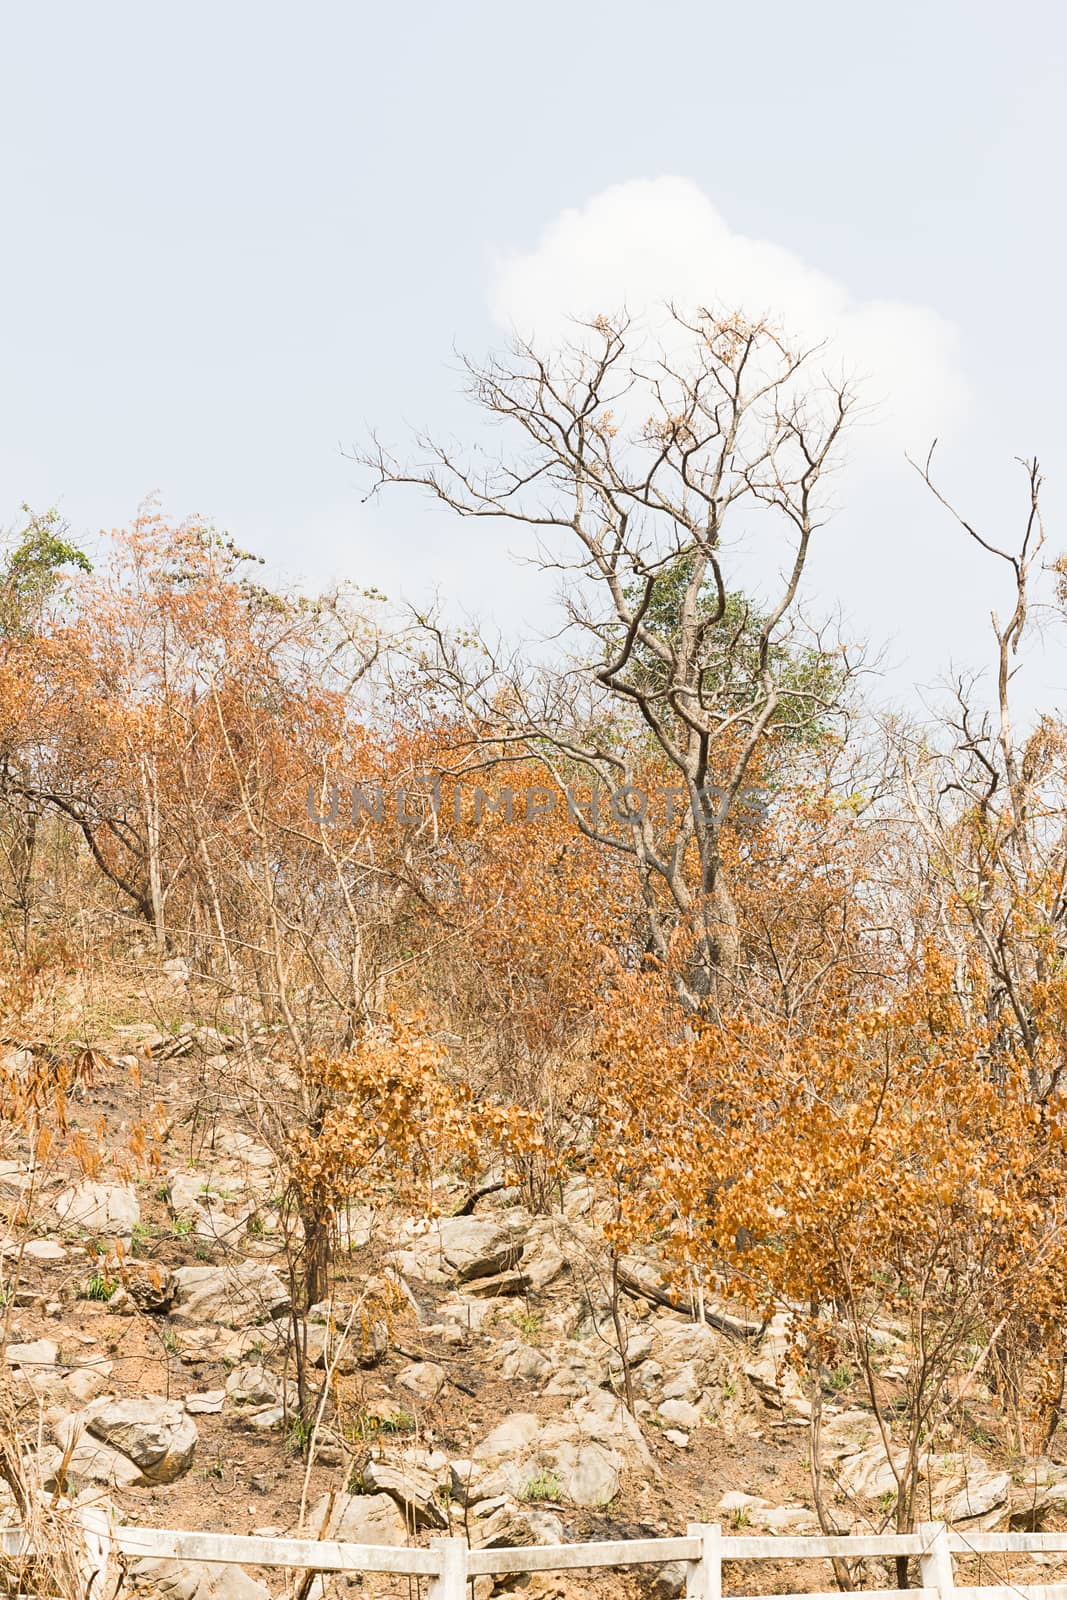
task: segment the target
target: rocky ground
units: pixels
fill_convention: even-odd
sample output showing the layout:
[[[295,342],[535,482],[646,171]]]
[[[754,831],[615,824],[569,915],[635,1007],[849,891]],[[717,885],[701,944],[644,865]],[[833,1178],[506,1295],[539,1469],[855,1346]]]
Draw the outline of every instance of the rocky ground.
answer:
[[[466,1194],[442,1190],[440,1218],[355,1212],[348,1220],[335,1298],[294,1323],[278,1213],[280,1181],[273,1156],[224,1089],[231,1068],[221,1036],[189,1030],[170,1038],[132,1027],[99,1042],[107,1055],[73,1114],[96,1153],[94,1178],[57,1164],[25,1216],[26,1161],[16,1152],[0,1165],[0,1201],[10,1219],[3,1264],[8,1320],[4,1383],[46,1486],[105,1503],[128,1522],[161,1527],[334,1537],[397,1544],[460,1532],[476,1547],[683,1532],[688,1521],[720,1521],[729,1531],[818,1532],[810,1501],[807,1403],[785,1362],[785,1314],[761,1331],[731,1307],[712,1307],[706,1323],[660,1302],[670,1297],[651,1254],[627,1263],[623,1315],[636,1414],[627,1411],[594,1196],[582,1179],[568,1183],[555,1215],[531,1216],[514,1191],[496,1190],[455,1216]],[[953,1436],[930,1441],[925,1512],[965,1528],[1064,1527],[1067,1468],[1059,1459],[1022,1460],[999,1453],[978,1409],[961,1416]],[[894,1483],[873,1416],[847,1368],[827,1376],[822,1437],[835,1528],[890,1531]],[[142,1563],[130,1573],[134,1585],[183,1600],[251,1600],[280,1590],[280,1576]],[[610,1578],[503,1580],[497,1592],[675,1595],[684,1585],[680,1569]],[[329,1388],[309,1463],[296,1407],[294,1337],[305,1347],[311,1382]],[[735,1591],[830,1587],[830,1571],[777,1564],[732,1575]],[[157,1105],[165,1126],[150,1176],[128,1163],[129,1129]],[[899,1332],[887,1326],[880,1362],[888,1412],[899,1377]],[[409,1582],[352,1578],[331,1584],[408,1595]],[[218,1088],[210,1121],[199,1112],[206,1077]],[[477,1580],[477,1600],[491,1593],[491,1579]],[[874,1563],[866,1582],[891,1582]]]

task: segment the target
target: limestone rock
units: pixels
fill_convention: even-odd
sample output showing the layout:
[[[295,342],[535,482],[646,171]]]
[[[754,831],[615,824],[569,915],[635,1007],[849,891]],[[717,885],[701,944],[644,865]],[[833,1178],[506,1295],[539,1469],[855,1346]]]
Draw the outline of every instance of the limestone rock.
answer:
[[[657,1413],[662,1420],[674,1426],[689,1430],[699,1427],[702,1419],[700,1408],[685,1400],[675,1398],[665,1400],[659,1407]]]
[[[183,1404],[188,1415],[211,1414],[217,1414],[221,1413],[226,1396],[226,1392],[223,1388],[185,1395]]]
[[[532,1444],[539,1434],[539,1421],[533,1413],[512,1413],[500,1422],[475,1447],[472,1453],[474,1461],[491,1463],[515,1456]]]
[[[117,1400],[109,1397],[93,1402],[82,1412],[66,1420],[61,1443],[66,1443],[71,1429],[83,1427],[91,1437],[127,1458],[137,1470],[138,1481],[144,1484],[167,1484],[182,1476],[191,1465],[198,1441],[197,1428],[180,1401],[149,1396],[137,1399]]]
[[[532,1224],[525,1237],[521,1260],[521,1269],[524,1276],[535,1291],[540,1291],[555,1281],[567,1270],[568,1262],[560,1240],[561,1231],[554,1218],[546,1218]]]
[[[132,1259],[121,1262],[118,1269],[122,1288],[136,1307],[145,1312],[158,1313],[167,1311],[174,1302],[178,1287],[175,1274],[162,1263]]]
[[[895,1495],[898,1491],[898,1485],[881,1439],[866,1449],[841,1459],[836,1471],[837,1480],[846,1493],[861,1499],[877,1500],[888,1494]],[[901,1453],[895,1459],[898,1470],[903,1471],[906,1457]]]
[[[89,1362],[70,1371],[63,1381],[68,1401],[77,1406],[85,1406],[105,1393],[110,1385],[113,1363],[107,1360]]]
[[[500,1353],[499,1373],[503,1378],[533,1383],[543,1380],[553,1371],[553,1363],[544,1351],[515,1340],[506,1345]]]
[[[602,1508],[609,1504],[618,1493],[620,1484],[617,1454],[596,1441],[564,1442],[558,1445],[553,1454],[553,1469],[560,1482],[563,1494],[575,1505],[591,1508]]]
[[[64,1247],[57,1241],[46,1239],[30,1240],[25,1247],[25,1255],[30,1259],[45,1262],[54,1262],[66,1259],[68,1253]]]
[[[417,1527],[444,1529],[448,1527],[448,1518],[437,1497],[438,1483],[432,1473],[414,1466],[400,1465],[372,1458],[363,1468],[362,1477],[366,1486],[376,1493],[385,1493],[392,1497]]]
[[[255,1406],[264,1406],[277,1403],[280,1394],[281,1382],[272,1372],[259,1365],[246,1364],[235,1368],[226,1379],[225,1393],[234,1403]]]
[[[345,1321],[332,1323],[310,1320],[312,1314],[317,1308],[313,1307],[309,1313],[309,1322],[303,1334],[307,1357],[312,1366],[321,1369],[332,1366],[337,1373],[349,1374],[378,1365],[389,1352],[389,1332],[387,1324],[381,1320],[366,1322],[357,1318],[345,1334]]]
[[[473,1525],[471,1539],[473,1548],[495,1548],[561,1544],[566,1541],[562,1520],[552,1512],[519,1510],[513,1503],[506,1503]]]
[[[270,1600],[270,1590],[266,1585],[253,1579],[239,1566],[227,1564],[212,1564],[141,1559],[131,1563],[128,1575],[132,1591],[160,1600]]]
[[[139,1203],[135,1191],[127,1185],[110,1184],[85,1180],[79,1184],[64,1189],[54,1203],[55,1214],[64,1226],[71,1229],[83,1229],[91,1233],[111,1237],[128,1237],[140,1219]]]
[[[452,1217],[440,1219],[424,1233],[411,1240],[399,1253],[398,1260],[402,1270],[416,1277],[446,1280],[450,1277],[461,1283],[505,1273],[518,1264],[523,1251],[523,1232],[529,1220],[520,1213],[510,1218]]]
[[[67,1424],[61,1421],[56,1430],[61,1445],[57,1448],[48,1448],[41,1452],[37,1461],[42,1487],[48,1491],[62,1489],[69,1493],[77,1493],[91,1485],[102,1485],[120,1489],[141,1486],[144,1480],[140,1470],[126,1455],[91,1437],[82,1433],[67,1456]]]
[[[407,1542],[408,1532],[402,1515],[394,1499],[384,1492],[370,1495],[340,1495],[336,1504],[332,1537],[338,1541],[374,1545],[401,1546]],[[324,1496],[312,1508],[308,1522],[308,1528],[318,1531],[326,1514],[328,1499]]]
[[[1010,1473],[992,1470],[982,1458],[958,1453],[929,1457],[929,1470],[936,1483],[934,1498],[944,1519],[951,1523],[985,1516],[996,1508],[1006,1504],[1012,1493],[1012,1481]]]
[[[397,1381],[424,1404],[431,1404],[436,1400],[447,1380],[447,1375],[444,1368],[432,1361],[414,1362],[399,1373]]]
[[[177,1287],[174,1318],[189,1323],[219,1323],[232,1327],[245,1328],[264,1322],[285,1312],[289,1305],[289,1292],[279,1275],[269,1266],[250,1261],[244,1261],[222,1266],[190,1266],[179,1268],[174,1275]]]
[[[468,1294],[483,1299],[494,1299],[528,1294],[532,1285],[520,1270],[514,1269],[487,1276],[479,1276],[467,1282],[465,1286]]]
[[[54,1340],[40,1339],[32,1342],[8,1344],[5,1351],[5,1359],[8,1365],[29,1368],[54,1367],[58,1364],[59,1346]]]

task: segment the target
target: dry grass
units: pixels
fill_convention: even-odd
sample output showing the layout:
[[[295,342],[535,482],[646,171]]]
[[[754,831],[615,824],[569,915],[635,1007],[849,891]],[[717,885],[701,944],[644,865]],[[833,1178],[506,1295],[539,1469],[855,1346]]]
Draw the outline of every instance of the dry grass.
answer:
[[[7,1486],[10,1501],[4,1508],[5,1533],[19,1535],[27,1553],[0,1552],[0,1594],[13,1597],[52,1597],[56,1600],[114,1600],[122,1584],[109,1581],[106,1559],[106,1518],[101,1508],[75,1505],[59,1493],[45,1490],[19,1423],[19,1409],[4,1367],[0,1367],[0,1481]]]

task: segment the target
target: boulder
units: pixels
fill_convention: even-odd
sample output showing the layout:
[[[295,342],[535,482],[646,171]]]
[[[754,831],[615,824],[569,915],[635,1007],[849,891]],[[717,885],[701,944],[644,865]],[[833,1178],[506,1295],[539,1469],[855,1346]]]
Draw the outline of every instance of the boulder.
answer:
[[[211,1414],[217,1414],[221,1413],[226,1396],[226,1392],[223,1388],[185,1395],[183,1404],[188,1415]]]
[[[888,1494],[895,1495],[898,1491],[898,1485],[881,1439],[864,1450],[843,1458],[836,1468],[836,1478],[841,1488],[848,1494],[861,1499],[878,1500]],[[902,1452],[894,1457],[898,1471],[904,1471],[905,1457]]]
[[[408,1532],[404,1519],[394,1499],[385,1492],[368,1495],[340,1495],[335,1505],[331,1537],[337,1541],[373,1545],[402,1546],[407,1542]],[[328,1509],[328,1497],[324,1496],[311,1508],[307,1527],[317,1532],[322,1525]]]
[[[1012,1479],[1010,1473],[992,1470],[981,1457],[953,1453],[943,1456],[930,1456],[929,1471],[937,1479],[934,1496],[940,1515],[950,1523],[983,1517],[996,1508],[1006,1504],[1012,1494]]]
[[[306,1356],[313,1367],[323,1369],[331,1365],[336,1373],[347,1374],[377,1366],[389,1352],[389,1332],[387,1324],[380,1319],[368,1323],[359,1318],[344,1335],[345,1323],[328,1325],[321,1322],[309,1321],[304,1332]]]
[[[278,1403],[281,1390],[281,1382],[272,1372],[259,1365],[245,1364],[234,1369],[226,1379],[225,1393],[234,1403],[255,1406],[264,1406]]]
[[[529,1219],[520,1213],[508,1218],[454,1217],[440,1219],[426,1232],[412,1240],[398,1255],[401,1269],[416,1277],[448,1279],[464,1283],[505,1273],[518,1264],[523,1252],[523,1234]]]
[[[671,1398],[664,1401],[658,1408],[658,1416],[665,1422],[682,1429],[693,1430],[700,1426],[702,1419],[702,1414],[698,1406],[679,1398]]]
[[[655,1475],[657,1471],[637,1423],[615,1397],[601,1389],[580,1398],[563,1417],[540,1424],[532,1414],[518,1412],[507,1418],[473,1449],[475,1468],[488,1468],[463,1491],[468,1499],[506,1493],[521,1500],[543,1492],[548,1485],[573,1504],[591,1508],[603,1507],[616,1497],[623,1470]],[[464,1464],[453,1462],[454,1473]]]
[[[499,1371],[502,1378],[534,1383],[543,1380],[553,1371],[552,1360],[542,1350],[515,1340],[499,1352]]]
[[[745,1376],[764,1399],[771,1404],[806,1416],[810,1414],[810,1401],[804,1393],[800,1378],[788,1358],[794,1341],[792,1312],[780,1312],[773,1317],[757,1350],[748,1352],[744,1365]]]
[[[662,1381],[657,1390],[651,1372],[638,1377],[640,1391],[661,1402],[661,1416],[686,1428],[698,1425],[691,1414],[694,1410],[707,1421],[730,1435],[746,1427],[753,1410],[762,1409],[746,1372],[745,1358],[732,1341],[708,1324],[669,1324],[650,1341],[656,1360],[647,1366],[660,1369]],[[631,1364],[642,1371],[636,1355],[645,1348],[645,1330],[636,1330],[627,1345]],[[688,1414],[676,1409],[680,1404],[690,1407]],[[775,1389],[776,1403],[780,1393]]]
[[[93,1447],[91,1440],[124,1457],[134,1470],[134,1477],[122,1474],[126,1482],[138,1485],[167,1484],[182,1476],[191,1465],[198,1441],[197,1428],[180,1401],[150,1396],[122,1401],[107,1397],[93,1402],[81,1412],[67,1417],[56,1429],[60,1444],[65,1447],[73,1435],[83,1432],[77,1450],[90,1451]],[[109,1473],[114,1465],[105,1459],[104,1465]],[[110,1481],[106,1476],[94,1481]]]
[[[563,1495],[575,1505],[594,1509],[606,1507],[617,1495],[620,1484],[618,1455],[607,1447],[595,1441],[564,1442],[557,1446],[552,1455],[552,1470],[559,1482]]]
[[[483,1549],[561,1544],[565,1542],[565,1531],[561,1519],[552,1512],[520,1510],[511,1503],[504,1503],[486,1517],[475,1522],[471,1530],[471,1547]]]
[[[40,1339],[32,1342],[8,1344],[5,1351],[5,1359],[8,1365],[30,1368],[54,1367],[58,1364],[59,1346],[54,1340]]]
[[[177,1319],[189,1323],[219,1323],[230,1327],[247,1328],[287,1312],[290,1302],[289,1292],[279,1275],[269,1266],[246,1260],[222,1266],[186,1266],[175,1271],[176,1303],[172,1315]]]
[[[64,1247],[56,1241],[46,1239],[30,1240],[25,1247],[25,1255],[30,1259],[45,1262],[54,1262],[66,1259],[68,1253]]]
[[[396,1464],[371,1458],[362,1469],[363,1483],[375,1493],[385,1493],[392,1497],[416,1527],[448,1529],[448,1518],[438,1498],[438,1483],[435,1475],[419,1467]]]
[[[436,1400],[447,1380],[447,1375],[443,1367],[432,1361],[414,1362],[399,1373],[397,1381],[424,1404],[431,1404]]]
[[[136,1193],[130,1186],[104,1183],[87,1180],[64,1189],[54,1203],[55,1214],[63,1226],[109,1237],[128,1237],[140,1219],[139,1204]]]
[[[554,1218],[546,1218],[533,1223],[526,1234],[521,1260],[522,1273],[534,1291],[540,1291],[556,1280],[567,1269],[568,1263],[560,1238],[560,1231]]]
[[[130,1563],[128,1578],[132,1591],[160,1600],[270,1600],[270,1590],[266,1585],[251,1578],[241,1567],[235,1565],[167,1561],[141,1558]]]
[[[465,1284],[467,1294],[483,1299],[493,1299],[528,1294],[532,1285],[520,1270],[511,1270],[491,1275],[476,1277]]]
[[[109,1390],[113,1364],[110,1360],[89,1361],[83,1366],[71,1370],[63,1381],[69,1405],[85,1406]]]
[[[661,1565],[656,1572],[647,1591],[648,1600],[678,1600],[679,1596],[683,1595],[686,1587],[688,1568],[686,1562],[674,1562]]]
[[[1041,1527],[1044,1512],[1053,1508],[1058,1511],[1067,1505],[1067,1467],[1046,1457],[1035,1457],[1025,1461],[1012,1494],[1010,1528],[1017,1530],[1035,1530]]]
[[[65,1421],[57,1424],[56,1433],[61,1442],[59,1447],[48,1447],[37,1456],[37,1467],[42,1488],[50,1492],[58,1491],[75,1495],[95,1484],[122,1489],[142,1486],[144,1482],[140,1469],[122,1453],[82,1433],[68,1453],[67,1446],[69,1437]]]
[[[537,1417],[531,1413],[512,1413],[498,1424],[475,1447],[471,1455],[476,1462],[492,1463],[516,1456],[528,1448],[538,1436],[540,1426]]]

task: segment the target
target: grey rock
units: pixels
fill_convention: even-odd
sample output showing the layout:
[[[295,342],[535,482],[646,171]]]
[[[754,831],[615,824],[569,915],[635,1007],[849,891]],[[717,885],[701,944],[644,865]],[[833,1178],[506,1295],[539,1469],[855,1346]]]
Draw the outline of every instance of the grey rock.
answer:
[[[285,1419],[285,1408],[281,1405],[273,1405],[250,1413],[246,1419],[249,1427],[259,1432],[267,1433],[281,1427]]]
[[[404,1519],[396,1503],[389,1494],[380,1493],[369,1495],[339,1495],[335,1508],[335,1518],[332,1537],[338,1541],[373,1545],[402,1546],[407,1542],[408,1532]],[[324,1496],[312,1508],[308,1521],[308,1528],[318,1531],[326,1514],[328,1499]]]
[[[189,1323],[218,1323],[233,1327],[250,1327],[284,1313],[289,1307],[289,1292],[279,1275],[269,1266],[246,1260],[223,1266],[189,1266],[178,1269],[174,1275],[177,1288],[174,1318]]]
[[[389,1352],[389,1333],[387,1324],[379,1319],[369,1323],[358,1320],[344,1333],[345,1324],[329,1326],[323,1323],[309,1322],[304,1333],[307,1358],[313,1367],[323,1369],[330,1365],[338,1373],[347,1374],[377,1366]]]
[[[517,1455],[528,1447],[537,1437],[540,1427],[537,1417],[531,1413],[512,1413],[501,1421],[475,1447],[472,1453],[473,1459],[478,1462],[491,1462],[503,1460]]]
[[[431,1404],[436,1400],[447,1380],[447,1375],[443,1367],[432,1361],[414,1362],[399,1373],[397,1381],[420,1401],[425,1404]]]
[[[561,1519],[553,1513],[544,1511],[534,1512],[520,1510],[513,1504],[507,1502],[473,1525],[472,1531],[472,1547],[479,1548],[523,1547],[533,1545],[550,1545],[564,1542],[564,1528]]]
[[[701,1413],[698,1407],[682,1399],[668,1399],[659,1406],[658,1415],[667,1423],[689,1430],[699,1427],[702,1419]]]
[[[225,1389],[217,1389],[187,1395],[184,1399],[184,1408],[189,1415],[208,1414],[218,1414],[222,1411],[226,1393]]]
[[[139,1469],[141,1480],[147,1484],[167,1484],[182,1476],[191,1466],[198,1441],[197,1428],[180,1401],[150,1396],[126,1400],[103,1399],[92,1403],[78,1418],[92,1437],[125,1456]]]
[[[134,1594],[143,1593],[159,1600],[271,1600],[268,1586],[253,1579],[240,1566],[142,1559],[132,1563],[129,1570],[129,1581]]]
[[[281,1381],[271,1372],[260,1365],[247,1364],[235,1368],[226,1379],[225,1390],[227,1396],[236,1404],[246,1404],[260,1407],[277,1403],[281,1389]]]
[[[619,1492],[620,1479],[617,1456],[605,1446],[595,1441],[577,1443],[561,1443],[554,1453],[554,1469],[566,1497],[576,1505],[589,1508],[601,1508],[609,1504]]]
[[[119,1268],[122,1287],[140,1310],[150,1313],[166,1312],[174,1302],[178,1288],[176,1275],[162,1263],[132,1259],[123,1261]]]
[[[656,1573],[647,1592],[649,1600],[675,1600],[684,1594],[687,1580],[687,1565],[682,1561],[663,1564]]]
[[[5,1351],[5,1359],[8,1365],[26,1367],[54,1367],[58,1364],[59,1347],[57,1342],[45,1338],[30,1342],[9,1344]]]
[[[402,1263],[417,1275],[421,1272],[449,1276],[461,1283],[498,1275],[516,1266],[523,1252],[522,1233],[529,1220],[518,1215],[510,1219],[469,1217],[442,1218],[427,1232],[416,1239],[401,1253]]]
[[[82,1434],[67,1455],[69,1437],[68,1424],[67,1420],[57,1425],[56,1432],[60,1442],[59,1448],[45,1449],[37,1458],[42,1487],[48,1491],[60,1490],[76,1494],[92,1485],[102,1485],[119,1489],[141,1486],[145,1483],[140,1469],[128,1458],[104,1443]]]
[[[363,1468],[362,1477],[366,1486],[376,1493],[385,1493],[392,1497],[417,1527],[443,1529],[448,1527],[448,1518],[437,1497],[438,1485],[435,1475],[418,1467],[402,1466],[372,1458]]]
[[[79,1184],[64,1189],[54,1203],[55,1214],[65,1227],[110,1237],[127,1237],[140,1220],[139,1201],[132,1187],[85,1180]]]
[[[32,1260],[47,1262],[53,1262],[66,1259],[68,1253],[64,1247],[56,1241],[45,1239],[29,1241],[25,1247],[25,1255]]]
[[[538,1382],[553,1371],[552,1360],[540,1349],[517,1341],[506,1348],[500,1360],[500,1374],[503,1378],[528,1382]]]

